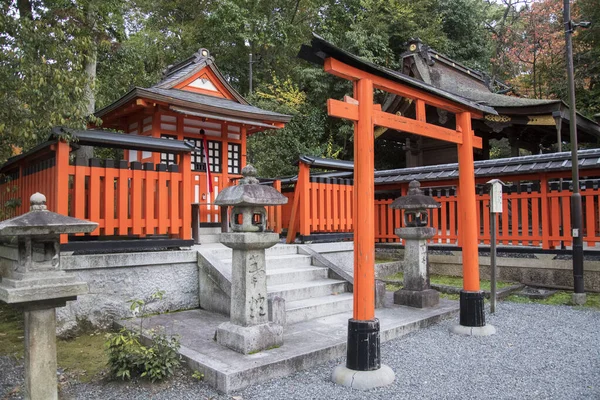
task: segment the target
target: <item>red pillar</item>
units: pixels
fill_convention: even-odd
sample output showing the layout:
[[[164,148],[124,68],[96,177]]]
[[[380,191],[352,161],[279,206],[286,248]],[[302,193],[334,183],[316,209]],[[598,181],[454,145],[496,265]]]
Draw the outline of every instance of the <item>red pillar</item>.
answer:
[[[460,226],[461,232],[460,236],[462,248],[463,266],[463,278],[464,282],[463,287],[465,291],[480,291],[479,276],[478,245],[478,227],[475,213],[477,209],[475,190],[475,180],[473,158],[473,139],[471,127],[471,120],[470,113],[464,112],[456,115],[457,125],[457,130],[462,132],[463,145],[458,145],[459,177],[459,186],[460,194],[459,198]]]
[[[463,264],[463,289],[460,293],[460,306],[459,325],[452,327],[450,331],[461,334],[487,336],[495,333],[495,328],[490,325],[486,326],[484,308],[484,293],[480,291],[478,249],[478,236],[477,207],[475,191],[475,181],[473,159],[473,133],[471,129],[471,117],[469,112],[456,113],[457,131],[462,132],[462,144],[458,146],[459,174],[459,185],[460,239],[462,248]]]
[[[375,277],[374,272],[375,250],[374,217],[374,146],[373,105],[373,82],[368,79],[359,79],[356,84],[356,92],[359,103],[358,108],[359,119],[355,125],[354,146],[354,236],[354,319],[364,321],[373,320],[375,316]]]
[[[70,147],[69,143],[59,139],[56,145],[56,150],[55,155],[56,159],[55,164],[56,178],[56,198],[55,200],[56,208],[55,212],[62,215],[68,215],[69,207],[69,161]],[[60,236],[60,243],[68,243],[68,237],[65,233]]]

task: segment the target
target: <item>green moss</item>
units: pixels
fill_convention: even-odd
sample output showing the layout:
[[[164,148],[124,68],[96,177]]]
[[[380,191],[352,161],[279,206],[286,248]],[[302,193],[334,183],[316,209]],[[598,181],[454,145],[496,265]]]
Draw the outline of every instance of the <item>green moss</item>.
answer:
[[[82,382],[88,382],[106,367],[107,359],[104,350],[104,338],[102,333],[84,334],[70,340],[57,340],[57,356],[58,366]],[[23,312],[0,302],[0,355],[7,356],[23,357],[24,337]]]
[[[530,299],[524,296],[514,295],[509,296],[504,300],[519,303],[541,304],[552,305],[568,305],[572,306],[572,293],[570,292],[560,291],[551,296],[546,299],[540,300]],[[600,293],[587,293],[586,298],[586,303],[582,307],[592,308],[600,310]]]
[[[440,298],[444,298],[445,299],[457,301],[460,299],[460,295],[458,294],[452,294],[444,293],[440,293]]]
[[[108,359],[104,349],[105,338],[103,333],[97,333],[93,334],[85,334],[70,340],[59,340],[57,343],[57,359],[59,367],[63,368],[69,375],[76,376],[79,381],[84,382],[88,382],[99,375],[101,371],[105,369]]]
[[[430,278],[431,283],[459,287],[463,287],[463,281],[462,277],[451,276],[435,275],[431,275]],[[481,290],[487,291],[491,290],[491,284],[489,280],[480,280],[480,286]],[[497,281],[497,288],[499,289],[513,285],[514,283],[502,281]]]
[[[398,261],[398,260],[390,258],[376,258],[375,261],[376,264],[386,263]]]
[[[462,277],[451,276],[437,275],[430,275],[430,282],[433,284],[437,284],[450,286],[457,287],[463,287],[463,281]],[[386,280],[403,281],[403,272],[398,272],[385,278]],[[489,291],[491,287],[490,280],[481,280],[480,283],[481,290]],[[502,281],[497,281],[497,288],[500,289],[514,284],[514,283]],[[396,290],[400,289],[403,285],[389,284],[389,282],[386,286],[386,290]]]
[[[8,356],[23,357],[24,335],[23,315],[22,311],[16,309],[4,303],[0,303],[0,355]]]

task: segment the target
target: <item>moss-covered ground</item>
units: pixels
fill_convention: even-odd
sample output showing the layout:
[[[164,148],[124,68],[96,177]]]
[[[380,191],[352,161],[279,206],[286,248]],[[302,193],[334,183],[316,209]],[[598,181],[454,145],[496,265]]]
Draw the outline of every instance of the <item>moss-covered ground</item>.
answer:
[[[100,332],[87,332],[68,340],[57,340],[57,359],[59,368],[66,374],[82,382],[87,382],[98,376],[106,367],[107,359],[104,349],[105,335]],[[24,335],[23,313],[3,303],[0,303],[0,356],[12,356],[18,358],[23,358]]]
[[[520,303],[531,303],[553,305],[568,305],[573,306],[572,299],[572,292],[559,291],[546,299],[540,300],[532,300],[525,296],[513,295],[508,296],[505,300]],[[586,303],[582,306],[576,306],[579,307],[586,307],[600,310],[600,293],[586,293]]]
[[[457,287],[463,287],[463,281],[462,277],[439,275],[432,274],[430,277],[430,282],[433,284],[437,284],[450,286]],[[384,278],[387,280],[403,281],[403,275],[402,271]],[[490,289],[490,280],[481,280],[480,285],[481,289],[489,291]],[[514,283],[502,281],[497,281],[497,288],[500,289],[514,284]],[[397,290],[402,286],[400,285],[388,284],[388,286],[397,288],[392,290]],[[391,288],[387,290],[391,290]]]
[[[568,305],[573,306],[571,300],[572,292],[560,291],[544,300],[536,300],[514,294],[507,297],[502,301],[508,301],[522,303],[529,303],[553,305]],[[462,277],[435,275],[430,275],[430,282],[432,283],[462,288],[463,284]],[[593,308],[600,310],[600,293],[587,293],[587,300],[583,307]],[[399,272],[385,278],[385,280],[398,281],[403,281],[403,273]],[[386,290],[391,291],[395,291],[401,288],[403,284],[387,283]],[[490,280],[481,280],[480,285],[482,290],[490,291]],[[448,294],[440,293],[441,297],[453,300],[458,300],[460,295],[454,294]],[[516,284],[511,282],[497,281],[497,287],[499,289]]]

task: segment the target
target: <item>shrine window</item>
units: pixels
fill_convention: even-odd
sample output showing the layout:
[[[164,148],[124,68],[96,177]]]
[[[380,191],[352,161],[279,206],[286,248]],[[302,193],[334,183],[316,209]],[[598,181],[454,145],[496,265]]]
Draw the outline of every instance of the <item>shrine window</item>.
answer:
[[[160,162],[164,164],[170,165],[171,164],[176,164],[176,159],[175,154],[171,153],[161,153],[160,158]],[[172,140],[176,140],[177,136],[172,135],[168,135],[162,134],[161,137],[163,139]]]
[[[183,140],[196,147],[196,151],[192,152],[191,161],[191,170],[202,172],[206,171],[206,166],[204,154],[204,143],[202,139],[192,138],[187,137]],[[217,141],[207,141],[208,147],[208,159],[210,166],[211,172],[220,173],[221,171],[221,142]]]
[[[239,174],[241,169],[241,156],[240,158],[241,150],[241,145],[233,143],[228,143],[228,173],[235,174]]]

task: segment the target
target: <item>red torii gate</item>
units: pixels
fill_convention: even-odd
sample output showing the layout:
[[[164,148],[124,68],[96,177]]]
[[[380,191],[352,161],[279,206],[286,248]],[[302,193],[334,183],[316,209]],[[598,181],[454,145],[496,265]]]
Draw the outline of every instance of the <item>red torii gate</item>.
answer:
[[[459,163],[459,196],[464,283],[460,303],[460,325],[464,327],[481,327],[485,325],[483,307],[483,294],[480,290],[477,236],[477,219],[468,215],[476,208],[475,185],[473,161],[473,147],[481,147],[481,139],[475,136],[471,126],[471,118],[483,118],[483,113],[496,114],[493,109],[474,103],[401,74],[365,61],[336,47],[330,43],[315,35],[310,46],[302,46],[299,57],[311,62],[324,65],[324,71],[353,82],[353,98],[346,97],[344,102],[329,98],[327,104],[329,116],[347,119],[354,122],[354,297],[353,319],[349,320],[348,344],[346,369],[354,371],[375,371],[381,368],[379,345],[379,323],[375,316],[375,285],[374,262],[375,254],[374,215],[374,129],[375,125],[450,142],[457,143]],[[384,112],[379,104],[374,104],[374,88],[411,99],[415,102],[416,120]],[[426,104],[455,114],[456,129],[450,129],[426,122]],[[334,371],[334,381],[344,384],[343,373]],[[389,383],[385,378],[377,383],[366,383],[366,388]],[[354,375],[352,386],[357,383]]]

